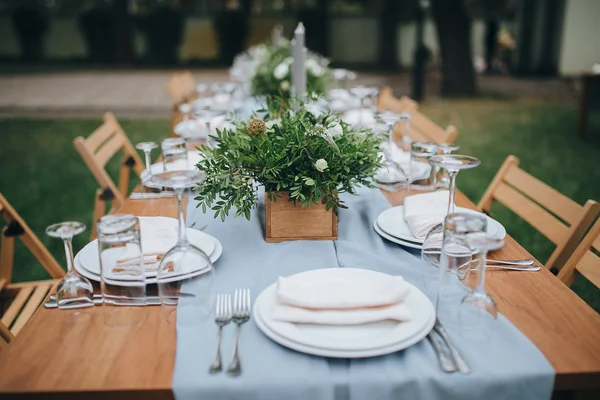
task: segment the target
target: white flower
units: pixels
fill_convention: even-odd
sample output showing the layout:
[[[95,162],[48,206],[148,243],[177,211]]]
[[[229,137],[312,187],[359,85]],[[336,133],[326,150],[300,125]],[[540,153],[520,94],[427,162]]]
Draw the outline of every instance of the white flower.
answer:
[[[284,91],[288,91],[290,87],[290,83],[286,80],[285,80],[280,83],[280,88]]]
[[[310,113],[314,116],[318,116],[324,113],[322,111],[317,104],[313,103],[306,103],[303,107],[305,110],[306,111]]]
[[[288,64],[289,65],[293,64],[293,60],[294,61],[292,57],[287,57],[283,62]]]
[[[265,122],[267,129],[271,129],[275,126],[281,126],[281,119],[277,118],[278,119],[273,119]]]
[[[306,62],[306,66],[309,71],[315,75],[318,76],[322,75],[324,71],[323,67],[317,62],[316,61],[312,59],[308,59]]]
[[[342,136],[343,134],[343,129],[341,125],[337,122],[334,122],[333,124],[328,127],[328,134],[334,139]]]
[[[273,73],[275,78],[279,80],[285,78],[289,71],[289,66],[286,62],[282,62],[275,68]]]
[[[328,166],[327,161],[323,159],[318,159],[315,164],[315,168],[320,172],[323,172]]]

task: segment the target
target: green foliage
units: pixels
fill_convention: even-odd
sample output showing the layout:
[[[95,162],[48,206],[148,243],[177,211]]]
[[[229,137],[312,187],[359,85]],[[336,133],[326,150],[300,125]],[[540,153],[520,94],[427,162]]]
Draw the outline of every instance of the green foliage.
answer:
[[[279,46],[271,46],[261,45],[257,46],[257,50],[250,53],[257,53],[259,57],[256,60],[255,73],[251,81],[253,95],[280,95],[289,97],[291,85],[293,60],[291,56],[291,47],[289,43],[285,43]],[[306,63],[307,81],[307,92],[312,95],[325,95],[330,88],[333,78],[332,72],[327,66],[328,61],[322,57],[314,53],[308,52]],[[279,66],[280,70],[276,70]]]
[[[248,126],[261,126],[256,119],[239,124],[235,130],[218,131],[215,148],[202,147],[200,150],[204,157],[196,166],[208,176],[198,188],[197,199],[204,212],[209,208],[224,220],[234,206],[237,210],[235,216],[244,216],[250,220],[250,210],[257,205],[258,195],[255,183],[263,185],[273,201],[279,192],[289,192],[290,200],[308,206],[321,202],[334,211],[343,206],[337,194],[345,192],[354,193],[357,185],[371,185],[371,179],[380,164],[379,151],[379,139],[367,131],[356,131],[333,114],[320,115],[305,104],[295,99],[269,99],[267,109],[258,112],[264,113],[265,128],[263,132],[249,131]]]

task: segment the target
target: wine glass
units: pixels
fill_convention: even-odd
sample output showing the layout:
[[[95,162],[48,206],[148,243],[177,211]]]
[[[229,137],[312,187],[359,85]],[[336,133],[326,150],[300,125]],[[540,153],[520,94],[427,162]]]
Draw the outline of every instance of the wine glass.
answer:
[[[437,186],[448,189],[449,187],[449,180],[447,170],[442,168],[436,167],[436,176],[438,176],[442,170],[441,175],[438,180]],[[447,143],[443,143],[438,145],[438,149],[442,154],[446,155],[450,154],[454,151],[458,150],[461,147],[457,144]]]
[[[365,102],[369,96],[373,96],[378,93],[378,89],[375,87],[367,87],[360,85],[362,86],[357,86],[350,89],[350,93],[356,97],[360,100],[360,107],[359,111],[358,122],[361,127],[363,126],[363,115],[365,112]]]
[[[63,309],[68,309],[94,306],[93,297],[93,289],[92,285],[88,279],[77,274],[74,269],[74,257],[72,245],[72,237],[81,233],[86,229],[85,223],[70,221],[51,225],[46,228],[46,234],[51,237],[58,238],[63,240],[67,266],[67,272],[63,279],[58,285],[56,291],[56,296],[58,308]]]
[[[161,144],[163,159],[163,170],[166,172],[176,170],[184,170],[188,169],[188,153],[186,145],[186,141],[182,138],[166,138]],[[149,184],[154,184],[155,180],[151,180]]]
[[[210,258],[199,248],[188,241],[184,213],[182,204],[184,192],[193,188],[204,178],[204,174],[196,169],[186,171],[173,171],[154,175],[152,179],[158,185],[172,189],[176,194],[179,225],[179,234],[177,244],[163,256],[158,268],[157,283],[160,299],[166,319],[171,323],[184,324],[192,324],[209,317],[211,313],[213,298],[212,288],[214,280],[214,269]]]
[[[457,213],[446,216],[444,223],[442,244],[439,256],[439,286],[437,292],[436,307],[441,319],[446,319],[449,324],[460,325],[458,316],[462,299],[470,289],[471,270],[473,266],[473,254],[477,254],[479,250],[473,247],[468,237],[472,235],[486,235],[487,221],[484,215],[471,213]]]
[[[470,281],[474,283],[474,288],[464,296],[460,304],[459,315],[459,324],[464,335],[468,339],[476,341],[484,341],[488,339],[489,325],[497,319],[498,310],[495,301],[485,290],[485,276],[487,257],[488,251],[499,249],[504,245],[503,239],[491,237],[484,232],[470,233],[466,237],[466,241],[469,245],[471,249],[479,253],[479,258],[472,264],[477,264],[470,268],[469,272],[472,276]]]
[[[206,108],[202,109],[196,110],[195,118],[205,123],[206,129],[206,142],[209,147],[213,147],[213,142],[210,136],[212,132],[211,127],[211,121],[218,117],[224,116],[226,113],[222,111]]]
[[[145,173],[142,177],[142,184],[152,176],[151,167],[151,151],[159,146],[154,142],[141,142],[136,144],[136,149],[143,151],[145,156],[145,165],[146,169]]]
[[[414,142],[411,144],[410,159],[410,168],[409,190],[413,190],[430,191],[435,190],[435,169],[429,165],[429,161],[437,152],[437,144],[430,142]]]
[[[390,191],[399,190],[406,182],[407,176],[401,165],[394,160],[394,154],[397,148],[396,144],[393,137],[393,127],[400,119],[400,115],[390,111],[384,111],[376,114],[376,119],[384,123],[387,127],[386,136],[387,140],[381,144],[384,156],[384,163],[375,177],[376,183],[385,189]]]
[[[454,203],[456,188],[456,177],[459,171],[463,169],[468,169],[476,167],[480,164],[480,160],[474,157],[461,155],[444,154],[446,155],[436,155],[429,158],[429,162],[433,167],[444,168],[448,171],[449,185],[449,192],[448,215],[455,212],[455,201]]]

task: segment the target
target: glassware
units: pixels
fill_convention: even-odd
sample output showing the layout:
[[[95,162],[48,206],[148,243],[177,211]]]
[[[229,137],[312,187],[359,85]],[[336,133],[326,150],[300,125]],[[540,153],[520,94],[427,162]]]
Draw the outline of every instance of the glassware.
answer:
[[[182,203],[184,191],[194,187],[205,177],[200,171],[196,170],[176,171],[153,175],[152,179],[157,184],[174,190],[176,194],[179,224],[179,236],[176,246],[166,253],[162,259],[158,268],[157,284],[163,311],[167,320],[172,323],[182,324],[186,325],[195,323],[210,316],[214,299],[212,288],[214,280],[214,269],[212,263],[206,254],[187,240],[186,227]],[[190,319],[185,320],[179,317],[187,315]]]
[[[384,155],[384,163],[376,175],[375,180],[378,185],[389,191],[394,191],[403,187],[407,180],[407,176],[400,164],[394,160],[394,155],[398,150],[393,137],[393,130],[394,126],[400,119],[400,115],[390,111],[384,111],[376,114],[376,119],[386,124],[387,128],[386,135],[386,140],[380,145]]]
[[[153,250],[148,248],[144,254],[141,244],[140,227],[139,219],[132,215],[106,215],[99,220],[97,225],[101,272],[101,286],[103,301],[104,323],[109,326],[133,326],[143,322],[144,314],[122,306],[146,306],[146,268],[153,263],[157,264],[159,255],[148,253]]]
[[[437,153],[438,146],[434,143],[430,142],[415,142],[411,144],[410,161],[410,174],[409,186],[410,190],[431,191],[435,190],[435,169],[430,166],[429,159]]]
[[[410,123],[411,115],[408,113],[400,113],[400,122],[404,122],[404,126],[400,141],[401,143],[400,148],[407,153],[411,151],[412,139],[410,135]]]
[[[479,250],[471,246],[468,237],[472,235],[486,235],[487,221],[484,215],[469,213],[456,213],[447,215],[444,223],[443,240],[439,263],[439,285],[437,293],[436,306],[437,312],[442,322],[459,326],[459,311],[462,300],[471,289],[469,284],[471,272],[473,265],[473,256],[477,254]]]
[[[467,340],[483,342],[488,341],[493,323],[497,318],[498,312],[495,300],[485,291],[485,273],[487,268],[486,264],[488,251],[499,249],[504,245],[503,239],[489,237],[484,233],[475,234],[467,235],[466,239],[471,248],[478,251],[479,256],[469,272],[470,277],[469,282],[473,290],[468,292],[462,299],[459,310],[459,324],[463,335]]]
[[[224,111],[209,109],[200,109],[196,111],[194,117],[200,122],[204,122],[206,129],[206,144],[210,147],[214,147],[214,142],[211,137],[212,131],[211,123],[215,118],[223,116],[226,114]]]
[[[367,117],[363,114],[369,114],[370,116],[370,111],[366,107],[366,103],[370,96],[376,96],[379,90],[375,87],[356,86],[350,89],[349,92],[360,100],[360,106],[358,120],[358,125],[362,127],[364,123],[364,119]]]
[[[74,269],[74,257],[72,245],[72,237],[86,230],[85,223],[72,222],[64,222],[51,225],[46,228],[46,234],[51,237],[63,239],[67,268],[67,272],[64,278],[58,285],[56,291],[56,296],[58,308],[63,309],[70,309],[94,306],[93,297],[93,289],[92,285],[88,279],[78,275]]]
[[[448,174],[446,169],[442,168],[436,167],[436,176],[438,177],[437,182],[437,186],[448,189],[449,187],[449,179]],[[459,149],[460,145],[447,143],[443,143],[438,145],[438,149],[443,155],[447,155]]]
[[[185,140],[181,138],[168,138],[163,140],[162,144],[161,144],[163,159],[164,172],[179,170],[185,170],[189,169],[188,160],[188,154]]]
[[[141,175],[142,180],[142,184],[152,176],[151,165],[151,151],[159,146],[154,142],[141,142],[136,144],[136,149],[143,151],[145,156],[145,164],[146,170],[142,177]]]
[[[190,119],[190,114],[192,113],[193,109],[193,105],[188,103],[184,103],[184,104],[179,105],[179,111],[182,113],[183,117],[183,121],[189,121]]]
[[[439,155],[433,156],[428,160],[432,167],[444,168],[448,171],[449,185],[449,194],[448,215],[454,213],[455,207],[455,201],[454,203],[456,188],[456,176],[461,169],[467,169],[477,167],[480,163],[479,159],[469,156],[448,154],[450,155]]]

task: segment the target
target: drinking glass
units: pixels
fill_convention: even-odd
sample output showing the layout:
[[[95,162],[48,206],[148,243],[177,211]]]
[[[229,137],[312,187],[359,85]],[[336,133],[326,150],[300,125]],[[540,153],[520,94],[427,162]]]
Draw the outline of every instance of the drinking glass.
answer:
[[[410,123],[411,115],[408,113],[400,113],[399,116],[401,122],[404,122],[404,126],[400,140],[401,143],[400,148],[406,152],[410,152],[412,143],[412,139],[410,135]]]
[[[152,176],[151,167],[151,151],[159,146],[154,142],[141,142],[136,144],[136,149],[143,151],[145,156],[145,164],[146,170],[144,174],[141,178],[142,178],[142,184]]]
[[[362,128],[364,119],[364,114],[370,112],[366,108],[366,102],[369,97],[377,95],[378,91],[376,87],[357,86],[350,89],[349,92],[360,100],[359,119],[358,123]]]
[[[472,266],[469,271],[468,286],[473,289],[467,293],[462,299],[459,310],[459,322],[463,336],[470,340],[477,341],[486,341],[489,337],[489,333],[492,324],[497,318],[497,306],[494,300],[485,290],[485,277],[487,257],[488,251],[499,249],[504,245],[503,239],[490,237],[486,233],[478,232],[466,235],[466,241],[471,249],[478,252],[479,257],[474,261]]]
[[[447,215],[444,223],[443,240],[439,261],[439,283],[436,302],[437,313],[442,321],[456,326],[460,324],[458,316],[462,300],[470,290],[470,272],[473,267],[473,257],[480,251],[472,246],[467,237],[474,235],[486,235],[487,221],[484,215],[469,213],[456,213]]]
[[[438,167],[436,167],[436,176],[438,177],[437,182],[437,186],[448,189],[449,187],[449,179],[448,174],[446,169]],[[444,155],[450,154],[454,151],[458,150],[461,147],[457,144],[443,143],[438,145],[438,150]]]
[[[438,147],[435,143],[429,142],[414,142],[411,146],[410,160],[409,187],[411,190],[430,191],[435,190],[435,169],[430,166],[429,161],[437,152]]]
[[[206,127],[206,144],[210,147],[214,147],[214,142],[211,137],[212,132],[211,123],[215,118],[223,116],[226,114],[224,111],[209,109],[201,109],[197,110],[194,116],[197,120],[204,123]]]
[[[185,170],[189,169],[188,162],[188,154],[185,140],[181,138],[168,138],[163,140],[161,146],[162,150],[164,171]]]
[[[389,191],[394,191],[400,189],[406,183],[407,177],[401,165],[394,160],[394,154],[398,149],[393,137],[393,127],[400,119],[400,115],[390,111],[384,111],[376,114],[376,119],[387,125],[386,140],[380,145],[384,155],[384,163],[376,175],[375,180],[378,185]]]
[[[202,250],[190,243],[187,239],[186,226],[182,202],[184,191],[195,187],[205,176],[199,171],[192,170],[188,171],[176,171],[153,175],[153,181],[162,186],[173,189],[176,194],[179,225],[179,236],[176,246],[167,252],[162,259],[158,268],[157,285],[164,315],[169,322],[187,325],[195,323],[210,316],[214,299],[212,290],[214,279],[214,270],[211,260]]]
[[[58,308],[63,309],[70,309],[94,306],[93,297],[93,289],[92,285],[88,279],[78,275],[74,269],[74,257],[72,245],[72,237],[86,230],[86,227],[84,223],[71,221],[51,225],[46,228],[46,234],[51,237],[63,239],[67,268],[67,272],[63,279],[58,285],[56,291],[56,296]]]
[[[448,173],[449,183],[449,194],[448,215],[454,213],[455,207],[456,177],[459,171],[463,169],[468,169],[476,167],[480,164],[480,160],[471,156],[447,154],[449,155],[440,155],[432,156],[429,161],[433,168],[437,167],[446,169]]]
[[[129,307],[146,306],[146,263],[150,264],[159,262],[156,257],[152,259],[151,254],[146,254],[142,251],[139,219],[132,215],[106,215],[99,220],[97,225],[101,273],[101,286],[103,302],[104,323],[109,326],[133,326],[143,322],[144,314],[138,310],[133,310]],[[152,248],[145,251],[151,252]]]

